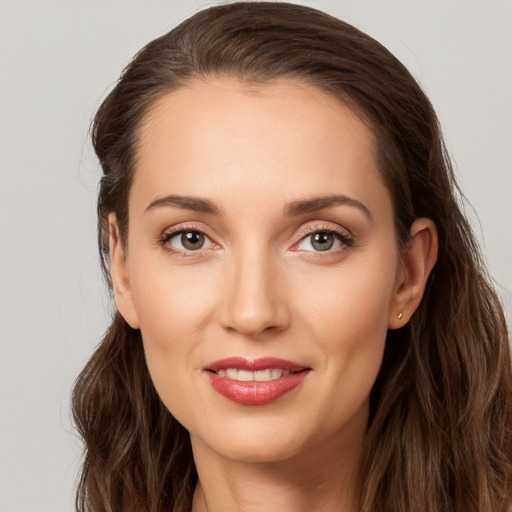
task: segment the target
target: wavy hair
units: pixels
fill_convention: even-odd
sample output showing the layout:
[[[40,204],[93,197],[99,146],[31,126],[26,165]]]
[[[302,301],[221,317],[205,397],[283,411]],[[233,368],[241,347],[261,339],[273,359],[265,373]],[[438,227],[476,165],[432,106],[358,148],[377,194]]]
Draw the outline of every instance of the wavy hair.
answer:
[[[346,23],[314,9],[285,3],[241,2],[204,9],[162,37],[151,42],[135,56],[97,112],[92,127],[93,145],[103,170],[98,199],[98,241],[104,273],[110,286],[108,213],[116,212],[123,244],[128,228],[128,197],[136,165],[138,129],[153,104],[164,95],[202,79],[230,75],[251,83],[266,83],[276,79],[298,80],[316,87],[352,107],[371,128],[377,140],[379,169],[393,200],[398,245],[405,244],[412,221],[421,216],[434,220],[439,234],[439,256],[421,304],[406,327],[388,333],[382,367],[371,393],[371,411],[360,474],[360,510],[375,512],[507,512],[512,502],[512,377],[507,328],[501,306],[490,283],[471,229],[461,210],[462,202],[436,116],[427,96],[403,65],[377,41]],[[72,400],[75,423],[86,447],[77,496],[77,510],[83,512],[189,512],[197,478],[188,433],[161,403],[147,371],[139,330],[132,330],[117,312],[107,333],[78,378]]]

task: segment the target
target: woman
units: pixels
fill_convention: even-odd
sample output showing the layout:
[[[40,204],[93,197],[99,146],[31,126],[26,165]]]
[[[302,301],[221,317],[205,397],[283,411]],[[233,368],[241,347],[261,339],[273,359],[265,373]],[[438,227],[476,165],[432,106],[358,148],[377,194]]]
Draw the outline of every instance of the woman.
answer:
[[[87,448],[77,501],[78,510],[109,511],[328,510],[359,511],[508,511],[512,503],[511,366],[507,331],[501,307],[489,284],[472,233],[459,208],[457,189],[432,105],[407,71],[381,44],[347,24],[310,8],[288,4],[243,2],[204,10],[139,51],[99,110],[93,124],[93,144],[104,171],[98,201],[100,255],[118,307],[110,329],[79,378],[74,393],[74,416]]]

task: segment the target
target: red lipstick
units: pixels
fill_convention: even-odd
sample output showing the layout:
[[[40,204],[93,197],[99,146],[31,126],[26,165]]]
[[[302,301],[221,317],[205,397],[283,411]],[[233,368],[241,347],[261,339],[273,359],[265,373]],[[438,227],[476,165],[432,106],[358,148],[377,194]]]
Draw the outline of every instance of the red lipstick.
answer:
[[[234,357],[215,361],[204,368],[212,386],[219,394],[232,401],[244,405],[263,405],[274,401],[281,397],[301,384],[311,369],[303,365],[291,361],[274,358],[261,358],[252,360],[239,357]]]

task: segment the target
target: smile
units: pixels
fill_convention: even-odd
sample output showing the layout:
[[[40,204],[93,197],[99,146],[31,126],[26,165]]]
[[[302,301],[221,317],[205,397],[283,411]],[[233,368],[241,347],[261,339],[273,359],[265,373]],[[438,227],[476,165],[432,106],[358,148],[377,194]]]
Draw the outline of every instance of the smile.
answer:
[[[211,385],[219,394],[233,402],[244,405],[264,405],[274,401],[298,387],[310,372],[311,368],[289,361],[272,358],[264,358],[253,360],[249,360],[242,358],[230,358],[215,362],[204,368]]]
[[[269,369],[253,371],[245,370],[241,370],[234,368],[227,369],[222,369],[215,373],[222,377],[226,377],[233,380],[248,382],[253,381],[257,381],[259,382],[275,380],[289,375],[293,373],[291,370],[277,369]]]

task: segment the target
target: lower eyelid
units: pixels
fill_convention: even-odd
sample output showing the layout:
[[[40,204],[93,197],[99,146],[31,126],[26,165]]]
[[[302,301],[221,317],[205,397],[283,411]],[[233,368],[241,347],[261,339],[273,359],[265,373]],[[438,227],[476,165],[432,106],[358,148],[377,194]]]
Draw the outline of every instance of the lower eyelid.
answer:
[[[159,244],[169,251],[180,254],[195,255],[193,254],[199,255],[203,251],[218,246],[204,230],[191,226],[181,226],[177,229],[174,229],[170,231],[164,232],[158,240]],[[185,232],[194,232],[202,234],[207,241],[208,245],[207,247],[202,247],[196,250],[188,250],[185,248],[182,249],[169,244],[170,240],[183,234]]]
[[[352,247],[354,244],[354,239],[348,232],[335,229],[329,226],[318,226],[303,232],[299,234],[300,238],[294,245],[294,247],[301,245],[303,241],[312,236],[318,233],[323,233],[332,234],[336,238],[340,245],[341,246],[334,249],[329,249],[325,251],[318,251],[310,250],[307,252],[315,252],[319,253],[326,252],[324,253],[334,252],[340,249]]]
[[[325,251],[319,250],[315,250],[313,246],[311,249],[301,249],[308,252],[313,252],[321,254],[322,253],[330,253],[335,252],[347,246],[347,241],[343,240],[340,236],[334,233],[333,235],[336,240],[333,247],[323,250]],[[307,235],[298,243],[301,245],[309,238],[313,235]],[[312,242],[310,239],[309,243],[312,247]]]
[[[339,230],[326,226],[321,226],[304,232],[300,234],[300,239],[293,245],[292,250],[312,253],[316,256],[328,255],[341,252],[354,246],[354,240],[352,236],[344,231]],[[180,226],[179,228],[170,230],[165,232],[158,238],[157,242],[166,250],[173,253],[189,256],[199,255],[206,251],[220,247],[204,230],[194,226]],[[325,233],[332,234],[338,242],[337,247],[327,249],[323,251],[312,249],[301,249],[297,248],[306,239],[317,233]],[[194,232],[201,233],[205,238],[208,246],[197,249],[192,249],[180,248],[169,244],[170,240],[180,235],[185,232]]]

